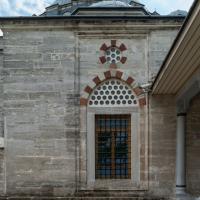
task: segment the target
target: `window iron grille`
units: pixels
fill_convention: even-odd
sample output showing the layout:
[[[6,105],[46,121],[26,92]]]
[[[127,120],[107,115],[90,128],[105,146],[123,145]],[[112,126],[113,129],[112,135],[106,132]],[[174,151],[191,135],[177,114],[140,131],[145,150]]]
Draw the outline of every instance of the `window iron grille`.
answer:
[[[131,125],[130,121],[131,117],[130,115],[95,115],[95,143],[96,165],[95,163],[96,169],[96,179],[127,179],[131,178],[131,160],[130,162],[131,154]]]

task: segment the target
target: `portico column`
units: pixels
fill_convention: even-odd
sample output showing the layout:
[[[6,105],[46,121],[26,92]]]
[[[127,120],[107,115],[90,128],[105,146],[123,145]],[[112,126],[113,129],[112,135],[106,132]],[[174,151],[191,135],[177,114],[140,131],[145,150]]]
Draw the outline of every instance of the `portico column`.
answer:
[[[186,120],[186,113],[178,113],[177,116],[177,131],[176,150],[176,192],[179,193],[183,193],[185,192],[186,184],[186,165],[185,158],[186,160],[185,141],[185,137],[186,129],[185,131],[186,125],[185,126]]]

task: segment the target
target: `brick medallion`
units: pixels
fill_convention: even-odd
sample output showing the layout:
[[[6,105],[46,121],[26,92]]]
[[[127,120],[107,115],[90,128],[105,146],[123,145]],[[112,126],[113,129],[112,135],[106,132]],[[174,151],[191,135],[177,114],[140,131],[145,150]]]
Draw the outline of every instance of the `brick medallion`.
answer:
[[[99,57],[100,62],[103,64],[108,63],[110,66],[110,68],[117,68],[117,63],[121,63],[124,64],[126,62],[127,58],[128,57],[123,56],[123,52],[128,49],[126,47],[122,42],[119,47],[116,45],[117,41],[115,40],[111,40],[110,45],[111,46],[108,46],[104,43],[101,45],[100,50],[103,51],[103,56]]]

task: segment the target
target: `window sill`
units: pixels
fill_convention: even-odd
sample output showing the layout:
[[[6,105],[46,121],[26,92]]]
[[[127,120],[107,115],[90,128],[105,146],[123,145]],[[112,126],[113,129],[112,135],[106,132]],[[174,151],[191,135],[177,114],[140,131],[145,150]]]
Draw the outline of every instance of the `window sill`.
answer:
[[[139,183],[134,182],[130,179],[96,179],[96,180],[88,182],[87,185],[87,189],[92,190],[96,189],[101,190],[140,190],[140,186]]]

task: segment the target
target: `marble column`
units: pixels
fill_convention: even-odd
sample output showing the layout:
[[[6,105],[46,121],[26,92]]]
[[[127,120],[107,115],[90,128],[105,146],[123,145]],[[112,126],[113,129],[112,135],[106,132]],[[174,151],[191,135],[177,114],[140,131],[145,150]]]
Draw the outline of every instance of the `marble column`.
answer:
[[[177,131],[176,150],[176,192],[179,193],[183,193],[185,192],[186,184],[186,152],[185,148],[186,148],[185,142],[186,134],[186,113],[180,113],[178,114],[177,115]]]

